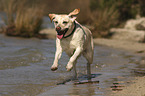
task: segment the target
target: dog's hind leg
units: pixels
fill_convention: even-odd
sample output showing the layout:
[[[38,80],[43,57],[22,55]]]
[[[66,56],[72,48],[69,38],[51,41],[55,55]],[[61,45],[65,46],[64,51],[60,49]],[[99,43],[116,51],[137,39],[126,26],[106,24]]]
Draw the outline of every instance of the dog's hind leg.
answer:
[[[77,61],[75,61],[73,65],[73,70],[74,74],[72,75],[74,75],[73,79],[76,80],[77,80],[77,74],[76,65]]]
[[[91,68],[90,63],[87,63],[87,72],[88,80],[91,80]]]
[[[91,80],[91,65],[93,61],[93,50],[89,49],[91,50],[86,50],[83,52],[83,56],[86,58],[87,62],[87,72],[88,80]]]

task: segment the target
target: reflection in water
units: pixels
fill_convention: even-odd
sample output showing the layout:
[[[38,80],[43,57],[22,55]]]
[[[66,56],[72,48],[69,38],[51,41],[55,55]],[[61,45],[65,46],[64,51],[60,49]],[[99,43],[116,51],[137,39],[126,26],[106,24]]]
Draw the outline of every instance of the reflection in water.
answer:
[[[74,85],[73,87],[70,91],[70,93],[73,93],[69,95],[77,95],[88,96],[99,95],[103,95],[101,94],[95,90],[98,90],[99,89],[98,85],[90,84],[87,84],[83,85],[76,85],[78,86]],[[95,85],[95,89],[94,87]]]
[[[65,66],[66,66],[68,59],[67,55],[63,54],[63,55],[59,63],[60,63],[58,70],[54,72],[51,71],[50,68],[52,64],[54,58],[55,50],[55,40],[41,40],[33,38],[31,39],[27,39],[10,37],[6,37],[0,34],[0,95],[3,96],[34,96],[38,94],[40,94],[40,96],[53,96],[51,95],[58,96],[62,95],[70,96],[74,95],[79,96],[95,96],[96,94],[102,96],[108,92],[108,88],[114,83],[112,82],[123,81],[127,76],[128,80],[132,75],[131,70],[132,72],[132,69],[136,67],[136,66],[135,62],[141,59],[138,57],[120,50],[115,50],[111,48],[100,46],[95,46],[95,50],[94,63],[91,65],[92,69],[92,74],[96,74],[98,75],[93,78],[95,81],[100,81],[99,83],[74,85],[72,80],[71,82],[72,75],[73,77],[73,72],[66,72]],[[77,71],[79,75],[79,80],[83,80],[85,79],[84,74],[86,74],[86,63],[85,59],[82,57],[78,60],[77,67]],[[67,81],[65,80],[70,79],[65,85],[57,85],[58,83],[62,81]],[[116,78],[118,79],[113,79]],[[47,91],[49,92],[44,92]]]

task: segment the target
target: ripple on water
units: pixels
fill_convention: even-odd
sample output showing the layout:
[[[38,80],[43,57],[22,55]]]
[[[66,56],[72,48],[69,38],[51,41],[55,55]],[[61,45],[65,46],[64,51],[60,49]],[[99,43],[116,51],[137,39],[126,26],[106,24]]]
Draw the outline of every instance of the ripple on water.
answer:
[[[122,81],[125,80],[121,78],[123,78],[127,79],[133,75],[131,72],[136,66],[136,62],[140,60],[140,57],[137,57],[127,52],[110,48],[108,47],[99,46],[95,46],[94,59],[94,61],[92,65],[91,64],[92,70],[92,74],[96,74],[98,75],[94,78],[96,81],[100,81],[99,84],[91,84],[73,85],[73,83],[69,83],[65,85],[55,85],[57,84],[64,81],[71,79],[72,79],[73,74],[72,70],[71,72],[66,72],[66,68],[65,68],[68,61],[68,58],[66,54],[62,54],[62,58],[59,62],[59,66],[57,71],[51,72],[50,68],[53,62],[55,51],[55,40],[47,40],[31,39],[15,38],[7,37],[0,35],[0,95],[15,96],[34,96],[47,90],[50,92],[49,96],[56,95],[54,96],[59,96],[63,94],[67,96],[72,95],[88,96],[95,95],[103,95],[109,90],[106,88],[110,88],[114,82]],[[77,71],[79,75],[79,80],[83,80],[86,79],[84,74],[86,74],[86,60],[82,57],[78,59],[77,67]],[[57,94],[51,92],[56,92],[57,90]],[[45,95],[43,96],[47,96],[49,95]],[[51,89],[51,91],[48,90]]]

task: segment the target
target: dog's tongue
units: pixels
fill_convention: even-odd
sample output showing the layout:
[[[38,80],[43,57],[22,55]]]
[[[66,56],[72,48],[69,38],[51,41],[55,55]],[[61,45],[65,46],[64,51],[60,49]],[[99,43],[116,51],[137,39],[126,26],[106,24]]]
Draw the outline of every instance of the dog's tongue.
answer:
[[[59,39],[62,39],[63,38],[63,34],[61,35],[57,35],[58,40]]]

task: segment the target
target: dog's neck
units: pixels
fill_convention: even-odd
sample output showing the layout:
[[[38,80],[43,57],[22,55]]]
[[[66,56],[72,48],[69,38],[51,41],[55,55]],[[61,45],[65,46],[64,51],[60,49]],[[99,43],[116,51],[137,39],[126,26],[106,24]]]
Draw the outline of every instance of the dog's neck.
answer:
[[[66,33],[64,36],[64,37],[68,37],[68,36],[72,35],[72,34],[75,29],[74,29],[76,25],[76,21],[75,20],[71,27]]]

